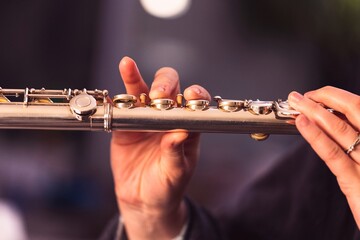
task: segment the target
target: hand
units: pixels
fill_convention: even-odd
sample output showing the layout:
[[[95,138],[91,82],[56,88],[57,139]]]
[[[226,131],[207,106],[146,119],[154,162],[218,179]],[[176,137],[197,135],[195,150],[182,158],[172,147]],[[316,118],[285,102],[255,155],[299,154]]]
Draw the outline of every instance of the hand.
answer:
[[[296,92],[290,93],[289,98],[290,105],[301,113],[296,119],[296,125],[301,134],[310,144],[315,151],[325,162],[336,177],[339,185],[346,197],[358,226],[360,229],[360,145],[355,146],[354,150],[347,155],[346,151],[359,138],[360,120],[360,96],[354,94],[334,87],[325,87],[318,90],[312,91],[307,93],[303,96]],[[343,114],[343,118],[326,110],[322,104]]]
[[[130,132],[119,131],[113,133],[111,144],[111,163],[117,200],[126,228],[127,233],[130,239],[171,239],[179,233],[186,220],[186,211],[183,200],[185,189],[197,162],[199,149],[199,134],[188,132],[184,130],[178,130],[170,133]],[[124,57],[119,64],[119,69],[128,94],[138,96],[142,93],[146,93],[151,98],[169,98],[174,99],[180,91],[179,77],[176,71],[170,68],[162,68],[156,72],[150,91],[142,78],[134,61],[128,57]],[[193,85],[184,91],[184,98],[189,99],[210,99],[209,93],[201,87]]]

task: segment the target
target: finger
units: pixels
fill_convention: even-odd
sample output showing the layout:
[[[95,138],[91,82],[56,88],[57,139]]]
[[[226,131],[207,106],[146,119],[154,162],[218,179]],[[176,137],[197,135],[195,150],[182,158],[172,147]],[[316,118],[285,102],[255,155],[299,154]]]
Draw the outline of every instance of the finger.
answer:
[[[200,150],[199,146],[200,144],[200,135],[202,134],[193,132],[191,133],[189,133],[189,135],[184,143],[184,153],[187,158],[189,166],[194,167],[195,167],[196,163],[199,158]]]
[[[211,100],[211,96],[207,90],[199,85],[193,85],[184,90],[184,96],[186,100],[195,100],[199,99],[208,100],[210,101]]]
[[[128,57],[123,57],[119,64],[119,68],[120,74],[123,80],[127,93],[133,95],[138,96],[142,93],[148,94],[148,88],[142,77],[138,68],[134,60]]]
[[[133,95],[137,97],[142,93],[148,94],[149,91],[147,85],[144,81],[136,64],[134,60],[129,57],[123,57],[119,64],[119,68],[120,74],[123,80],[127,93]],[[125,132],[122,131],[113,131],[113,139],[117,139],[117,141],[112,141],[112,143],[123,144],[128,144],[136,139],[139,139],[144,136],[144,133],[130,132],[126,132],[128,135],[126,138],[122,137]]]
[[[149,95],[150,99],[165,98],[175,98],[175,97],[180,91],[179,76],[177,72],[177,71],[172,68],[167,67],[163,67],[156,72],[151,88]]]
[[[357,136],[357,132],[345,121],[344,121],[324,108],[319,104],[308,98],[303,96],[297,92],[293,92],[289,94],[289,104],[298,111],[305,115],[311,121],[315,123],[323,130],[344,149],[347,149]]]
[[[305,96],[317,102],[323,103],[325,105],[344,114],[354,127],[355,126],[359,131],[360,127],[360,116],[359,112],[360,108],[360,96],[338,88],[328,86],[317,90],[306,93]]]
[[[330,169],[337,177],[348,176],[349,178],[356,177],[355,166],[356,168],[356,163],[350,159],[348,155],[345,154],[341,147],[337,144],[320,128],[315,123],[310,120],[304,115],[300,114],[296,119],[296,125],[300,133],[311,146],[321,159],[323,159]]]
[[[188,173],[189,166],[184,157],[184,147],[183,143],[187,138],[189,134],[186,130],[177,130],[176,132],[168,133],[163,136],[161,142],[161,152],[162,158],[161,165],[164,171],[170,179],[175,180],[181,178]]]

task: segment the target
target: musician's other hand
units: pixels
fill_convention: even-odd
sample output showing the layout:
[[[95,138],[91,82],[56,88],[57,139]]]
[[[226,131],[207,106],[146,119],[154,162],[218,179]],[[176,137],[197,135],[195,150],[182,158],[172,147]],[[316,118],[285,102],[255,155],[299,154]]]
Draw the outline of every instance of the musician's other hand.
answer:
[[[359,140],[360,120],[360,96],[354,94],[334,87],[325,87],[320,89],[306,93],[304,96],[296,92],[290,93],[289,98],[290,105],[301,113],[296,119],[296,125],[301,134],[310,144],[315,151],[325,162],[336,177],[339,185],[346,197],[358,226],[360,229],[360,145],[356,145]],[[342,114],[342,118],[324,108],[323,105]]]
[[[178,234],[186,219],[186,211],[183,200],[184,191],[192,174],[198,158],[199,146],[199,134],[190,133],[184,130],[179,130],[171,133],[135,132],[114,131],[111,143],[111,164],[114,178],[117,201],[130,239],[170,239]],[[142,78],[135,62],[130,57],[124,57],[119,64],[119,69],[128,94],[138,96],[142,93],[147,94],[151,99],[158,98],[168,98],[175,99],[180,90],[179,77],[177,72],[171,68],[161,68],[156,73],[150,90]],[[205,99],[210,100],[210,95],[205,89],[199,86],[192,86],[184,91],[184,98],[189,99]]]

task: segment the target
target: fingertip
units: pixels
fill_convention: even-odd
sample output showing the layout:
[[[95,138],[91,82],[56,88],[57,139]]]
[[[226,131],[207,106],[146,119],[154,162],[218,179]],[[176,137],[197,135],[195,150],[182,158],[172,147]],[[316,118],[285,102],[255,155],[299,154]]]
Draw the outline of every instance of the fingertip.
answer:
[[[119,64],[119,68],[120,68],[127,65],[127,64],[130,59],[129,57],[125,56],[120,60]]]
[[[295,102],[297,102],[301,101],[304,97],[303,95],[295,91],[292,91],[289,95],[288,97],[289,101],[297,103]]]
[[[125,56],[120,60],[119,65],[119,69],[121,73],[125,73],[125,74],[130,72],[132,70],[136,68],[137,68],[136,65],[135,61],[131,58],[127,56]]]
[[[174,68],[170,67],[163,67],[159,69],[156,72],[154,77],[156,78],[157,77],[160,75],[164,75],[168,78],[172,80],[177,81],[179,80],[179,75],[178,73]]]
[[[188,137],[189,136],[189,132],[185,130],[173,130],[173,131],[168,133],[164,135],[162,144],[163,146],[163,147],[172,149],[176,148],[182,144]]]
[[[168,87],[165,85],[159,85],[155,86],[153,84],[149,93],[149,95],[150,99],[167,98],[169,97],[170,93]]]
[[[290,100],[291,96],[297,91],[291,91],[288,95],[288,100]]]
[[[131,58],[127,56],[125,56],[120,60],[119,64],[119,68],[120,74],[128,94],[132,94],[137,96],[142,93],[148,94],[148,88],[142,77],[140,72],[135,61]]]
[[[180,89],[179,76],[176,70],[170,67],[161,67],[155,74],[153,83],[152,83],[149,95],[150,99],[165,98],[173,98],[179,93]]]
[[[211,98],[211,97],[208,91],[204,88],[199,85],[193,85],[184,90],[184,95],[185,99],[190,100],[203,99],[210,100]]]
[[[125,56],[121,58],[123,59],[120,60],[120,64],[124,64],[123,65],[127,63],[127,62],[132,60],[133,59],[127,56]]]
[[[173,146],[178,145],[182,143],[188,138],[189,134],[189,132],[185,130],[175,130],[171,133],[171,137],[173,144]]]
[[[300,111],[301,107],[301,103],[304,98],[305,97],[301,94],[295,91],[292,91],[288,96],[288,102],[290,106],[296,110]]]

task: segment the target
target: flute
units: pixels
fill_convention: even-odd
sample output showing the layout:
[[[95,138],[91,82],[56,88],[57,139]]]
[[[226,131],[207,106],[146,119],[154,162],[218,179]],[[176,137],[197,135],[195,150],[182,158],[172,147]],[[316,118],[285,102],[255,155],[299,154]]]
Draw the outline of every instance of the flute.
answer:
[[[126,94],[117,94],[111,100],[107,90],[66,89],[62,90],[53,90],[28,88],[22,89],[0,89],[0,129],[33,129],[56,130],[89,130],[110,132],[119,130],[130,131],[171,131],[177,129],[183,129],[193,132],[224,133],[231,133],[250,134],[255,140],[264,140],[271,134],[299,134],[293,123],[293,117],[300,114],[290,107],[287,101],[278,100],[274,101],[244,100],[223,99],[219,96],[214,97],[215,105],[211,105],[209,100],[193,100],[185,101],[182,94],[178,94],[175,100],[171,99],[150,99],[144,94],[137,96]]]

